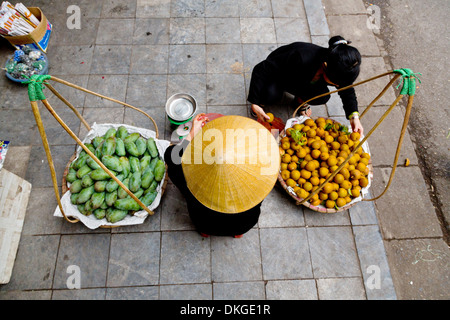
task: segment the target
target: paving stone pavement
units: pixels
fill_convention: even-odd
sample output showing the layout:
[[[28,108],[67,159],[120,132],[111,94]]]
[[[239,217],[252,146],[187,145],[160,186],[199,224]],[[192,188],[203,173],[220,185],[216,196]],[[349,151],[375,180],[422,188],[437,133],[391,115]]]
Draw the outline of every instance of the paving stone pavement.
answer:
[[[395,292],[374,204],[365,202],[340,213],[325,215],[295,205],[278,184],[264,201],[259,223],[240,239],[217,237],[202,238],[195,230],[188,216],[185,202],[177,188],[169,182],[160,207],[141,225],[108,229],[89,230],[80,223],[71,224],[53,216],[56,205],[49,169],[25,89],[1,77],[0,138],[12,141],[5,167],[31,182],[33,186],[19,248],[10,283],[0,286],[0,299],[200,299],[204,300],[241,299],[277,300],[298,299],[397,299]],[[149,113],[156,121],[161,138],[170,140],[171,129],[164,113],[165,101],[174,93],[182,91],[192,93],[198,101],[200,111],[248,116],[246,97],[253,66],[279,46],[295,41],[306,41],[326,45],[329,37],[340,30],[329,28],[321,0],[233,0],[211,1],[198,0],[70,1],[43,1],[23,1],[26,5],[39,6],[54,26],[49,48],[50,74],[103,94],[125,101]],[[98,98],[88,96],[56,83],[56,88],[81,112],[88,122],[115,122],[151,128],[151,124],[134,111]],[[59,178],[77,145],[41,106],[41,111]],[[74,132],[83,137],[87,131],[65,106],[50,93],[46,92],[48,99]],[[346,121],[339,100],[333,96],[328,105],[314,108],[314,114]],[[81,30],[69,29],[67,25],[67,6],[77,4],[81,12]],[[79,266],[81,274],[81,289],[68,289],[67,282],[72,265]],[[3,59],[14,50],[3,40],[0,54]],[[276,114],[286,120],[294,111],[276,109]],[[376,58],[370,58],[375,73],[367,71],[366,76],[378,75]],[[363,46],[364,54],[373,54],[375,47]]]

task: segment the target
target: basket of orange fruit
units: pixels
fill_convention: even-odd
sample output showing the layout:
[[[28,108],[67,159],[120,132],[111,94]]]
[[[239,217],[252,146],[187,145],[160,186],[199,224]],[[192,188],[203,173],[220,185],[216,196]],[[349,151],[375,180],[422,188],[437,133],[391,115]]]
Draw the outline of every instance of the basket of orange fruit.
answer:
[[[345,126],[332,119],[322,117],[312,118],[304,117],[289,119],[284,130],[279,134],[278,138],[281,162],[278,180],[281,185],[296,202],[318,212],[333,213],[349,209],[367,195],[373,176],[373,169],[371,163],[371,157],[367,142],[359,146],[362,138],[358,132],[352,132]],[[345,162],[346,162],[340,170],[335,172]],[[310,194],[315,194],[306,201]]]

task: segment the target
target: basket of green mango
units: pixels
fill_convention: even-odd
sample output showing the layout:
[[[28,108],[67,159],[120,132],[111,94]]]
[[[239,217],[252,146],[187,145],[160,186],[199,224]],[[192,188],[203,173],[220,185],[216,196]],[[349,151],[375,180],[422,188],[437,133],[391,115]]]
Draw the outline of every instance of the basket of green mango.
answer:
[[[142,223],[148,215],[158,207],[168,179],[167,168],[163,158],[166,148],[170,145],[169,141],[157,139],[154,131],[123,124],[94,124],[82,142],[108,170],[111,174],[107,172],[84,150],[79,146],[69,162],[63,175],[61,203],[66,216],[71,216],[81,221],[89,228],[94,229],[100,227],[104,228],[138,224]],[[54,216],[62,216],[61,210],[57,206]],[[147,207],[142,207],[139,202]]]

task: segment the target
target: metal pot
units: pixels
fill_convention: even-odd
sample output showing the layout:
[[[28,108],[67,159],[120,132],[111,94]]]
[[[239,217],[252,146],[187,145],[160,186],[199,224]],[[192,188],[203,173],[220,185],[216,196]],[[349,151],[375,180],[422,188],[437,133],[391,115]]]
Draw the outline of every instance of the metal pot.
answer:
[[[169,120],[172,124],[177,125],[183,124],[191,120],[195,114],[197,110],[197,105],[196,101],[194,97],[188,94],[184,93],[178,93],[173,95],[168,99],[166,103],[165,110]]]

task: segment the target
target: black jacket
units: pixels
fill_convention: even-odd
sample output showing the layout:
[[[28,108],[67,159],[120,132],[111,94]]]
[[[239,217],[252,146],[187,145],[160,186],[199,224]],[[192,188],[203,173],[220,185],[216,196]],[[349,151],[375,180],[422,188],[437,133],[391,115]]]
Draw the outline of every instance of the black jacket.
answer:
[[[313,78],[326,59],[327,49],[310,43],[296,42],[288,45],[282,46],[273,51],[266,59],[255,66],[253,70],[251,83],[248,97],[248,101],[254,104],[264,105],[265,88],[265,84],[273,82],[278,82],[285,91],[300,97],[312,93],[316,94],[328,92],[328,84],[321,78],[318,82],[312,83]],[[351,88],[346,90],[339,92],[347,118],[353,112],[358,110],[355,89]]]

